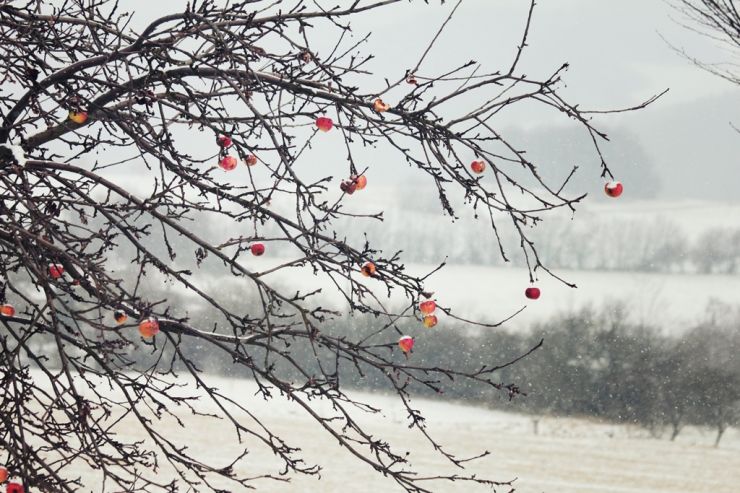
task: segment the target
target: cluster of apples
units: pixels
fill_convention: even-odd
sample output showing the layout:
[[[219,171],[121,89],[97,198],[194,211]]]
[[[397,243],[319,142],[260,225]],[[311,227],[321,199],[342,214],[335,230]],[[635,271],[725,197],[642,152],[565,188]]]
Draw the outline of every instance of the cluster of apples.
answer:
[[[355,191],[359,190],[363,190],[367,185],[367,178],[363,175],[353,175],[347,180],[343,180],[340,184],[340,190],[349,195],[352,195]]]
[[[158,319],[154,315],[143,319],[139,322],[138,329],[142,337],[147,338],[151,338],[160,332],[160,325]],[[113,318],[118,325],[124,324],[128,319],[128,315],[123,309],[116,309],[113,313]]]
[[[233,142],[230,136],[223,134],[217,136],[216,140],[217,144],[221,149],[219,154],[220,158],[218,165],[221,168],[226,171],[232,171],[237,167],[238,163],[237,159],[233,156],[228,154],[227,149],[232,146]],[[247,166],[254,166],[259,162],[255,154],[248,154],[244,161]]]
[[[436,302],[432,300],[427,300],[419,303],[419,310],[423,316],[422,321],[423,325],[427,328],[432,328],[436,326],[438,322],[438,318],[434,313],[437,307]],[[398,342],[399,347],[403,353],[408,354],[413,348],[415,341],[413,337],[405,335],[400,338]]]
[[[6,493],[25,493],[25,489],[21,483],[11,481],[7,483],[6,488]],[[9,480],[10,474],[7,468],[3,466],[0,466],[0,484],[4,483]]]

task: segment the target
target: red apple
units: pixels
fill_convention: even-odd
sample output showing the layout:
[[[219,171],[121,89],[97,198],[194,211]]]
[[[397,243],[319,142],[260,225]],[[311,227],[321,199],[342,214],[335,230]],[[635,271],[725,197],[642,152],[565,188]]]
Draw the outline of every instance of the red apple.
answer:
[[[122,324],[126,322],[128,317],[128,316],[123,310],[117,309],[112,313],[117,324]]]
[[[228,155],[224,157],[219,161],[219,166],[226,171],[230,171],[236,168],[237,164],[237,159],[232,156]]]
[[[257,156],[253,154],[249,154],[245,159],[245,164],[250,167],[256,165],[258,162]]]
[[[357,190],[363,190],[367,185],[367,178],[363,175],[358,175],[360,176],[352,175],[351,180],[355,183],[356,189]]]
[[[229,136],[225,135],[219,135],[216,140],[218,145],[222,148],[228,148],[233,144],[232,140]]]
[[[265,245],[262,243],[255,243],[250,246],[251,253],[255,256],[260,256],[264,254],[265,250]]]
[[[9,304],[3,304],[1,305],[0,306],[0,315],[7,317],[12,317],[15,315],[16,311],[13,305]]]
[[[380,113],[388,111],[391,108],[389,104],[384,103],[382,99],[378,98],[373,103],[373,108],[375,111]]]
[[[425,327],[430,328],[436,326],[438,322],[438,318],[434,315],[427,315],[423,317],[423,323]]]
[[[623,192],[623,185],[618,181],[611,181],[605,184],[605,192],[609,197],[616,198],[620,196]]]
[[[9,472],[7,468],[3,466],[0,466],[0,483],[4,483],[9,477]]]
[[[6,493],[25,493],[25,490],[22,484],[15,482],[9,482],[6,487]]]
[[[398,345],[400,348],[404,353],[409,353],[412,349],[414,345],[414,339],[410,336],[402,336],[398,341]]]
[[[427,315],[432,314],[436,309],[436,305],[435,301],[431,300],[426,300],[428,301],[421,302],[419,305],[419,310],[420,310],[422,314]]]
[[[87,121],[88,117],[88,113],[83,111],[78,112],[72,111],[70,111],[68,115],[69,120],[77,124],[83,124]]]
[[[352,180],[348,181],[343,180],[340,184],[340,190],[349,195],[353,194],[356,190],[357,186],[356,182]]]
[[[372,277],[376,272],[376,268],[375,264],[371,262],[367,262],[362,266],[361,271],[362,275],[366,277]]]
[[[158,319],[155,317],[150,317],[141,321],[139,325],[139,331],[142,337],[146,338],[150,338],[155,336],[160,330]]]
[[[528,299],[537,300],[540,296],[541,293],[539,288],[535,287],[530,287],[525,290],[525,295]]]
[[[54,263],[50,264],[49,263],[48,270],[49,274],[53,279],[57,279],[61,278],[64,273],[64,268],[62,264]]]
[[[330,118],[326,117],[318,117],[315,123],[317,128],[322,131],[326,132],[330,131],[333,127],[333,122]]]
[[[485,162],[481,160],[475,160],[471,163],[470,167],[473,172],[477,174],[481,174],[485,170],[486,166]]]

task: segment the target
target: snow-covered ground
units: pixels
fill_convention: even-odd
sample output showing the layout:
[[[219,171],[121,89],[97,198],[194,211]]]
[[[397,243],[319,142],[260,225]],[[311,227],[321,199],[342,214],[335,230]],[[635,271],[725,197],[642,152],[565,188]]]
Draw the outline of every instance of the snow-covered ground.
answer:
[[[583,419],[559,418],[541,418],[538,435],[534,434],[532,417],[442,401],[417,399],[413,401],[414,407],[423,411],[428,420],[428,428],[447,450],[461,456],[471,456],[488,449],[489,456],[471,464],[468,472],[499,480],[515,480],[516,491],[522,493],[700,493],[736,493],[740,487],[740,431],[730,428],[718,449],[712,448],[713,434],[706,430],[686,429],[675,442],[651,438],[642,430],[632,427],[599,423]],[[306,461],[323,466],[321,477],[290,476],[290,484],[260,479],[254,483],[259,492],[387,492],[400,491],[392,481],[378,474],[340,447],[296,405],[279,398],[266,402],[254,396],[255,386],[251,381],[210,377],[210,382],[245,406],[267,426],[291,445],[301,447]],[[355,397],[382,407],[382,416],[356,415],[376,436],[386,439],[398,450],[410,450],[412,467],[427,473],[462,473],[434,451],[419,432],[408,428],[405,413],[391,396],[356,393]],[[172,421],[158,423],[156,427],[178,443],[190,445],[188,451],[225,465],[241,450],[228,423],[209,420],[184,411],[178,414],[186,426],[182,430]],[[267,448],[255,440],[245,440],[250,453],[236,468],[243,474],[253,476],[273,471],[278,464]],[[458,483],[427,484],[436,492],[474,492],[491,490]],[[121,439],[143,439],[140,429],[127,418],[114,427]],[[99,485],[94,473],[80,468],[79,472],[94,492]],[[318,405],[321,414],[327,416],[333,411],[327,406]],[[166,465],[160,474],[160,480],[167,473]],[[205,402],[203,410],[214,409]]]

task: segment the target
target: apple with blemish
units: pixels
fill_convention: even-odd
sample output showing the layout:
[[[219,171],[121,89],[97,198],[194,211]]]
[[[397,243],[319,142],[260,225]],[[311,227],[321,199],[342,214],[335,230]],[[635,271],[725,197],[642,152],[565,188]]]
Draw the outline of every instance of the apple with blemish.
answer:
[[[228,148],[233,144],[232,140],[229,136],[225,135],[221,134],[223,135],[218,135],[216,140],[219,147],[224,148]]]
[[[219,161],[219,166],[226,171],[230,171],[236,168],[237,164],[237,159],[232,156],[228,155],[224,157]]]
[[[253,154],[250,154],[246,156],[245,160],[245,164],[248,166],[255,166],[258,162],[257,156]]]
[[[615,198],[619,197],[623,192],[623,185],[618,181],[611,181],[605,184],[605,191],[606,195],[610,197]]]
[[[265,245],[262,243],[255,243],[251,245],[250,249],[251,253],[255,256],[260,256],[264,254],[265,250]]]
[[[366,262],[361,268],[361,272],[363,276],[367,277],[371,277],[375,275],[376,271],[376,267],[374,263],[372,262]]]
[[[357,188],[357,183],[353,180],[349,180],[347,181],[343,180],[340,184],[340,190],[349,195],[351,195],[355,192]]]
[[[437,325],[438,321],[438,318],[434,315],[427,315],[423,317],[423,323],[426,328],[431,328]]]
[[[333,127],[333,122],[330,118],[326,117],[318,117],[315,122],[316,127],[321,131],[326,132],[330,131]]]
[[[525,291],[525,296],[529,299],[536,300],[540,297],[541,293],[540,289],[536,287],[527,287]]]
[[[484,161],[480,160],[475,160],[471,163],[470,167],[472,171],[476,174],[480,174],[484,172],[486,167],[486,163]]]
[[[160,331],[159,320],[155,317],[148,317],[140,322],[139,327],[139,331],[142,337],[147,338],[151,338],[155,336]]]
[[[380,113],[388,111],[391,108],[389,104],[384,103],[382,99],[378,98],[374,100],[373,104],[373,108],[376,112]]]
[[[409,336],[402,336],[398,341],[398,346],[404,353],[408,353],[412,350],[414,345],[414,341],[413,337]]]
[[[124,311],[120,309],[116,309],[113,313],[113,316],[117,324],[122,324],[126,322],[128,318],[128,316]]]

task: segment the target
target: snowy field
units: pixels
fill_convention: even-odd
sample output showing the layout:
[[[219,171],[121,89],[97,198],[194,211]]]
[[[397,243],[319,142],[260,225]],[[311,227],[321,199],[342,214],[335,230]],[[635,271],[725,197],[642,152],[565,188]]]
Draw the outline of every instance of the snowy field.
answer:
[[[472,464],[468,471],[497,480],[515,480],[517,493],[700,493],[737,493],[740,489],[740,430],[729,429],[718,450],[712,446],[714,435],[708,430],[686,429],[675,442],[651,438],[642,430],[626,426],[602,424],[582,419],[544,418],[539,421],[539,433],[534,435],[532,417],[452,403],[418,399],[412,403],[427,416],[429,429],[447,450],[461,456],[470,456],[487,449],[492,454]],[[321,477],[290,477],[290,483],[261,480],[254,483],[259,492],[324,492],[328,493],[401,491],[393,482],[375,473],[366,465],[341,448],[296,405],[277,399],[267,403],[253,396],[255,387],[251,381],[211,378],[210,382],[245,405],[275,433],[286,439],[290,445],[302,447],[306,461],[322,465]],[[412,467],[425,473],[459,472],[433,450],[418,431],[408,429],[404,413],[392,397],[357,393],[353,395],[383,407],[383,417],[356,415],[377,436],[387,439],[396,449],[412,451]],[[191,452],[226,465],[240,450],[227,423],[215,423],[184,412],[179,414],[185,425],[184,431],[171,422],[160,422],[157,427],[182,444],[188,443]],[[278,464],[264,446],[254,440],[245,442],[251,453],[237,467],[241,473],[252,476],[273,471]],[[135,423],[127,419],[114,427],[120,438],[130,440],[144,438]],[[435,492],[474,492],[491,490],[459,483],[427,485]],[[75,472],[82,474],[92,492],[101,486],[93,472],[81,468]],[[330,407],[318,405],[323,416],[331,414]],[[205,402],[203,410],[214,409]]]

